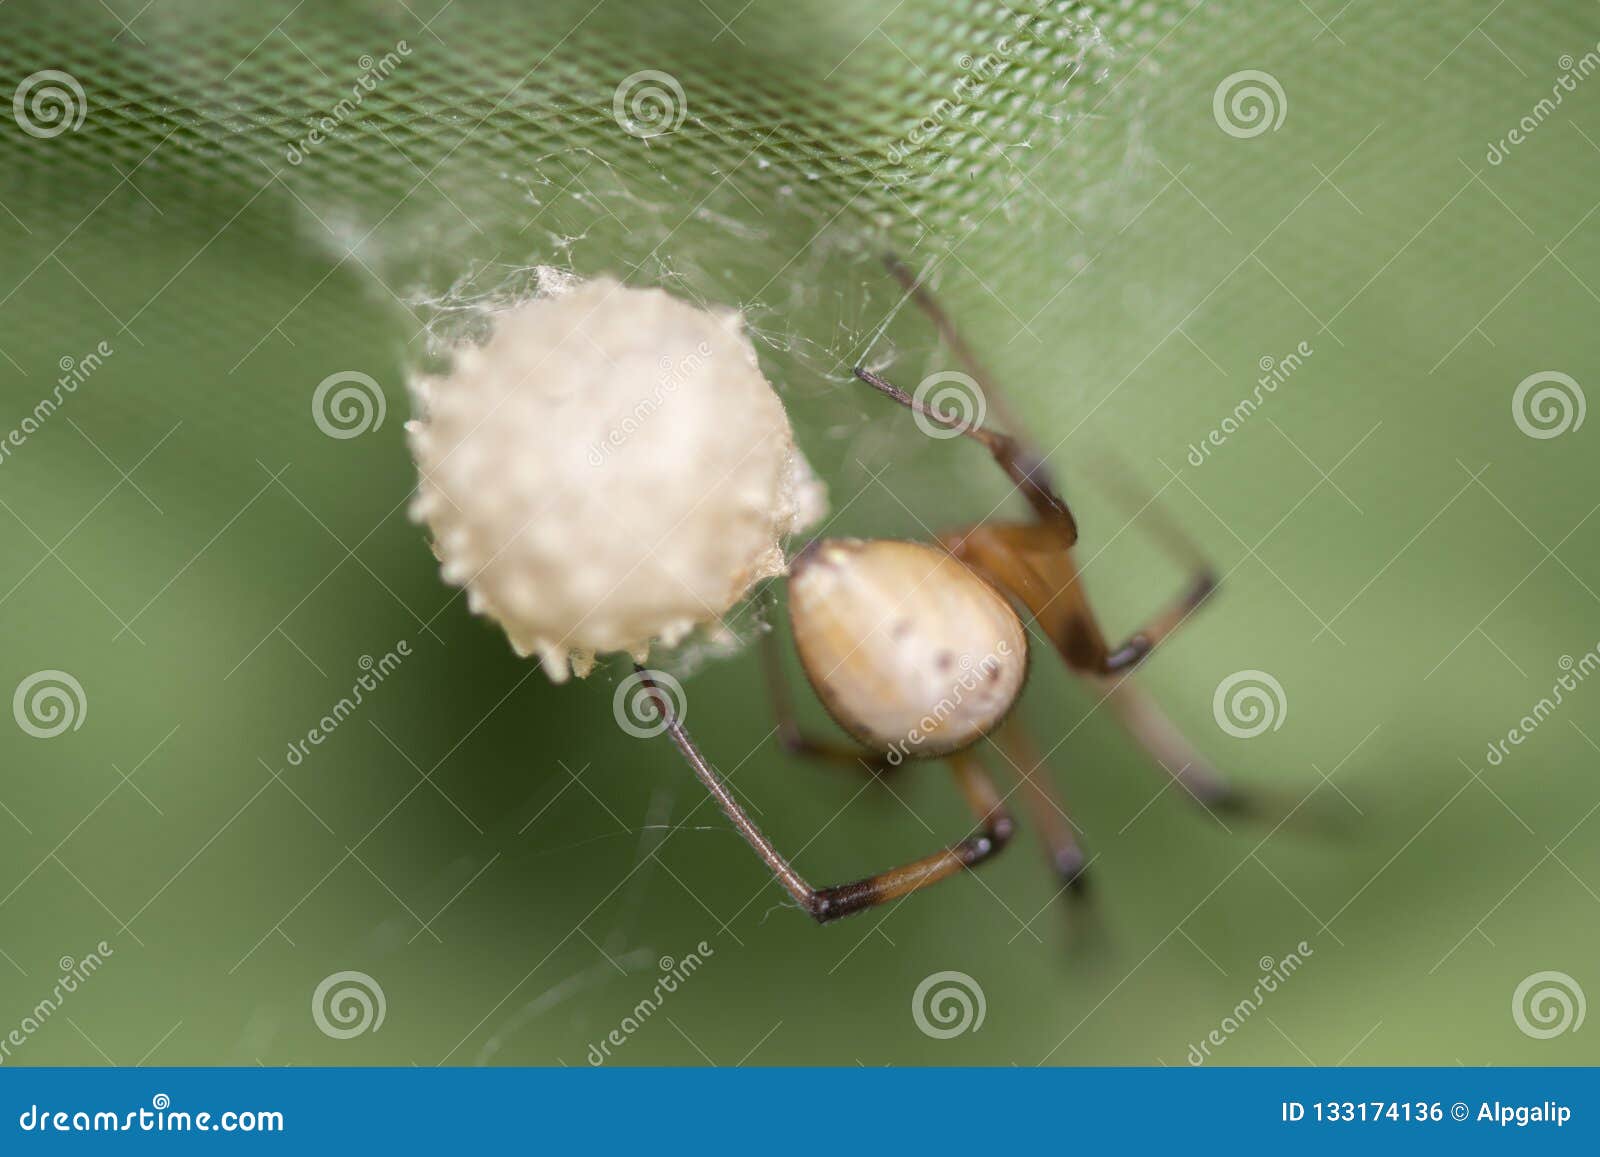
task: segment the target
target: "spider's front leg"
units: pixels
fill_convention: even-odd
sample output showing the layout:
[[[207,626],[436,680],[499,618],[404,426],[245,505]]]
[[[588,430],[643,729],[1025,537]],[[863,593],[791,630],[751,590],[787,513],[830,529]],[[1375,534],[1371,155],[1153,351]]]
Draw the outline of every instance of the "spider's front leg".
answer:
[[[946,757],[965,799],[980,824],[980,832],[921,859],[848,884],[814,888],[787,861],[738,802],[721,776],[706,760],[674,712],[670,701],[645,669],[636,665],[635,670],[667,724],[667,733],[693,771],[733,825],[791,895],[818,923],[826,923],[903,897],[922,888],[979,865],[996,855],[1010,840],[1015,824],[993,783],[969,749]]]

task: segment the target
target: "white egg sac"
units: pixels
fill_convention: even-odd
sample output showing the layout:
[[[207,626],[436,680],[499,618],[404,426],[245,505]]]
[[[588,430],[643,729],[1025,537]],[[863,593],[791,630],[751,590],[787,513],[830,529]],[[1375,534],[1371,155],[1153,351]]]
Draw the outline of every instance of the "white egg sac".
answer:
[[[784,407],[762,373],[738,312],[704,310],[657,289],[631,289],[607,278],[504,311],[484,346],[461,349],[449,375],[416,383],[419,418],[406,425],[420,478],[412,516],[428,525],[445,581],[466,588],[470,609],[499,621],[519,655],[537,654],[552,681],[589,673],[597,653],[625,651],[642,662],[654,642],[672,646],[697,627],[714,624],[759,580],[785,572],[784,538],[817,522],[825,506],[824,492],[796,447]]]

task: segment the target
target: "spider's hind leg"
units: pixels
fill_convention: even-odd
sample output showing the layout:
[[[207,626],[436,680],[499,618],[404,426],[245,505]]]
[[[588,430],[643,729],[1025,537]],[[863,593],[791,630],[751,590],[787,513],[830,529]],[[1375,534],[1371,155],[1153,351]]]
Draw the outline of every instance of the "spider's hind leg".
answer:
[[[1045,784],[1049,769],[1020,721],[1012,716],[993,737],[1019,781],[1035,827],[1043,843],[1050,865],[1060,881],[1064,893],[1074,899],[1087,899],[1089,892],[1088,857],[1079,841],[1077,829],[1069,814]]]

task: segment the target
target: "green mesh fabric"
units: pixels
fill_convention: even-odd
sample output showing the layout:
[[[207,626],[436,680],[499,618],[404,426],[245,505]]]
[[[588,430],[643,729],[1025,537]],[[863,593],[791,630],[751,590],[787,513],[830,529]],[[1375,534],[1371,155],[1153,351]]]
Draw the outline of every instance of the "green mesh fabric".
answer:
[[[1518,383],[1559,372],[1592,392],[1600,245],[1593,19],[1580,5],[977,0],[243,3],[0,4],[0,97],[51,69],[73,79],[66,126],[33,109],[0,123],[0,693],[57,670],[81,686],[80,726],[47,739],[0,719],[0,1031],[48,994],[63,957],[113,950],[92,982],[5,1063],[582,1063],[668,967],[706,943],[705,967],[615,1057],[629,1063],[1182,1063],[1274,964],[1306,944],[1304,968],[1214,1052],[1216,1063],[1590,1062],[1589,1033],[1532,1038],[1507,1007],[1522,978],[1553,969],[1596,992],[1599,692],[1585,685],[1498,763],[1486,755],[1600,639],[1593,424],[1530,438],[1512,415]],[[952,362],[877,262],[886,247],[928,272],[1066,482],[1083,530],[1085,580],[1112,632],[1129,629],[1181,585],[1176,568],[1104,487],[1104,457],[1122,461],[1217,563],[1224,589],[1139,675],[1207,754],[1242,782],[1288,794],[1340,831],[1255,828],[1195,812],[1040,647],[1021,715],[1041,736],[1098,872],[1099,932],[1071,929],[1027,839],[979,874],[830,930],[795,914],[664,747],[625,735],[611,715],[616,671],[553,690],[442,584],[419,530],[407,520],[406,377],[558,273],[607,273],[742,310],[834,504],[830,533],[915,537],[1008,510],[1006,488],[974,447],[933,441],[847,376],[860,358],[911,384]],[[940,770],[920,767],[882,791],[788,760],[774,747],[752,653],[682,669],[696,736],[811,879],[841,881],[925,853],[971,825]],[[920,1032],[908,1006],[920,979],[963,971],[987,996],[984,1031],[941,1041]],[[387,1000],[383,1030],[338,1040],[308,1010],[320,982],[345,970],[369,975]],[[1214,693],[1238,671],[1267,671],[1285,691],[1282,725],[1245,740],[1218,726]],[[312,416],[318,383],[353,371],[377,384],[385,419],[357,437],[328,437]],[[402,639],[411,655],[299,763],[287,754]],[[1293,353],[1298,365],[1240,421],[1239,403]],[[1267,123],[1226,99],[1261,73]]]

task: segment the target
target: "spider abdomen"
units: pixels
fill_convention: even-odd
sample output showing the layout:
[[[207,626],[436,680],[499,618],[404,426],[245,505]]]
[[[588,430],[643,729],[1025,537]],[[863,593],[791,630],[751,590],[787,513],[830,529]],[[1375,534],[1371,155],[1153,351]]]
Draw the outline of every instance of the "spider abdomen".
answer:
[[[1004,719],[1021,690],[1027,671],[1027,635],[1014,609],[991,585],[943,550],[923,544],[893,540],[826,539],[812,545],[794,561],[789,588],[789,614],[799,656],[810,683],[835,720],[863,744],[892,758],[941,756],[970,746]]]

